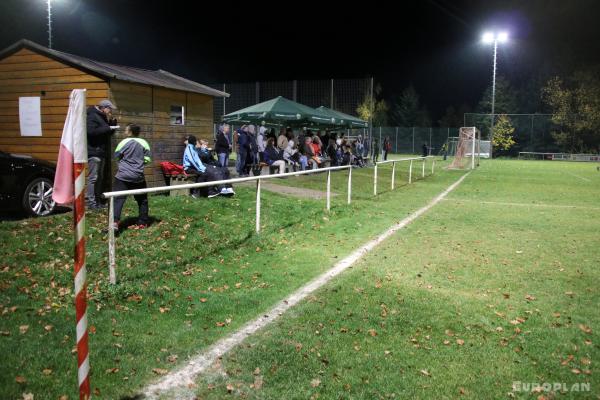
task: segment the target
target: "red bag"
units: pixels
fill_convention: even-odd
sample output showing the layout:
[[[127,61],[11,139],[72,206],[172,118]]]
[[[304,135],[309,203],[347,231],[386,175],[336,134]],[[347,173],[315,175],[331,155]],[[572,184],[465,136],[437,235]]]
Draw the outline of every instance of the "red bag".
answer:
[[[162,169],[164,175],[181,175],[179,174],[187,175],[184,170],[183,166],[174,163],[169,161],[165,161],[160,163],[160,165]]]

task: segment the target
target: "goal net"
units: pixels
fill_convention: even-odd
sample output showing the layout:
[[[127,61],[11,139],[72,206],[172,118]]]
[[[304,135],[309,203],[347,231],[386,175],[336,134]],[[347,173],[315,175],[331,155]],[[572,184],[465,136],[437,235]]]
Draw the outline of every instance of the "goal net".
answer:
[[[482,150],[480,133],[478,129],[474,127],[461,127],[459,130],[459,138],[450,138],[449,147],[449,153],[454,155],[454,159],[448,168],[455,169],[474,168],[479,165],[479,158],[480,160]],[[489,157],[489,143],[488,146],[488,155]]]

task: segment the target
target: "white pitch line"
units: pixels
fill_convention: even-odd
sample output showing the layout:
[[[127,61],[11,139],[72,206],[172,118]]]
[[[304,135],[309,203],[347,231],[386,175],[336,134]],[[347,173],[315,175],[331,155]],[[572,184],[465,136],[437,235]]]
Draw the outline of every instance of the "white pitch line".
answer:
[[[588,182],[591,182],[591,180],[589,179],[576,174],[568,171],[562,171],[565,173],[573,176]]]
[[[330,269],[317,277],[284,299],[263,315],[247,323],[237,331],[213,344],[204,352],[197,355],[185,366],[165,376],[155,383],[150,385],[143,390],[143,395],[149,399],[156,399],[162,394],[171,390],[178,390],[174,398],[172,393],[170,398],[185,399],[195,398],[193,390],[195,378],[209,367],[220,357],[242,342],[246,338],[274,321],[292,307],[323,286],[339,274],[348,268],[382,242],[399,230],[407,226],[442,200],[464,180],[471,172],[467,172],[454,183],[424,206],[361,247],[337,263]]]
[[[444,201],[461,202],[470,202],[480,204],[499,205],[506,206],[529,207],[535,207],[556,208],[577,209],[600,210],[600,207],[583,206],[569,205],[547,204],[543,203],[522,203],[506,202],[484,201],[480,201],[468,199],[445,198]]]

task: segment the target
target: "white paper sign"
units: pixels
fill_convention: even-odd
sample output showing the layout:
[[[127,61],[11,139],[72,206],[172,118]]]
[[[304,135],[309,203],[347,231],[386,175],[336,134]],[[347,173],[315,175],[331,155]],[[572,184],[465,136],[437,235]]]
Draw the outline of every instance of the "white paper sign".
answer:
[[[41,123],[41,114],[40,97],[19,97],[19,114],[20,130],[21,136],[42,136]]]

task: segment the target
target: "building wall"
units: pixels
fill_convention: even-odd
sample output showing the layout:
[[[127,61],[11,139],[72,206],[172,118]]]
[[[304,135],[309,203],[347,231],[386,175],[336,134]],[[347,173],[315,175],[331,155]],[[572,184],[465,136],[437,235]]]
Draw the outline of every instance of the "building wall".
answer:
[[[162,88],[150,87],[138,84],[119,81],[112,81],[110,85],[111,97],[118,108],[116,115],[122,128],[115,135],[113,139],[113,147],[124,137],[124,127],[131,122],[140,125],[142,130],[142,136],[151,144],[153,164],[145,169],[146,179],[149,186],[159,186],[165,184],[160,167],[160,161],[171,161],[181,165],[184,147],[183,143],[185,136],[192,134],[199,138],[210,139],[212,146],[213,128],[213,100],[211,96],[197,94]],[[172,105],[183,106],[185,110],[184,125],[172,125],[170,115]],[[115,166],[113,162],[113,171]]]
[[[152,149],[154,163],[145,170],[149,186],[163,185],[164,181],[159,165],[161,161],[171,161],[181,164],[183,151],[183,140],[186,135],[192,134],[198,137],[212,140],[213,100],[210,96],[119,81],[109,82],[57,61],[26,49],[22,49],[0,61],[0,151],[25,154],[56,163],[71,90],[83,88],[87,89],[87,105],[93,105],[108,97],[118,108],[115,113],[122,127],[112,139],[113,148],[124,136],[124,128],[129,123],[139,124]],[[39,96],[41,100],[42,137],[25,137],[20,135],[18,101],[22,96]],[[172,105],[185,106],[185,125],[178,126],[170,124],[170,110]],[[115,166],[108,167],[107,185],[112,178]]]
[[[0,150],[7,152],[28,154],[52,162],[56,162],[63,127],[69,103],[69,95],[72,89],[81,88],[87,88],[87,104],[95,104],[99,100],[108,97],[108,84],[101,79],[26,49],[22,49],[0,61]],[[42,137],[24,137],[20,136],[18,98],[26,96],[40,96],[41,103]]]

